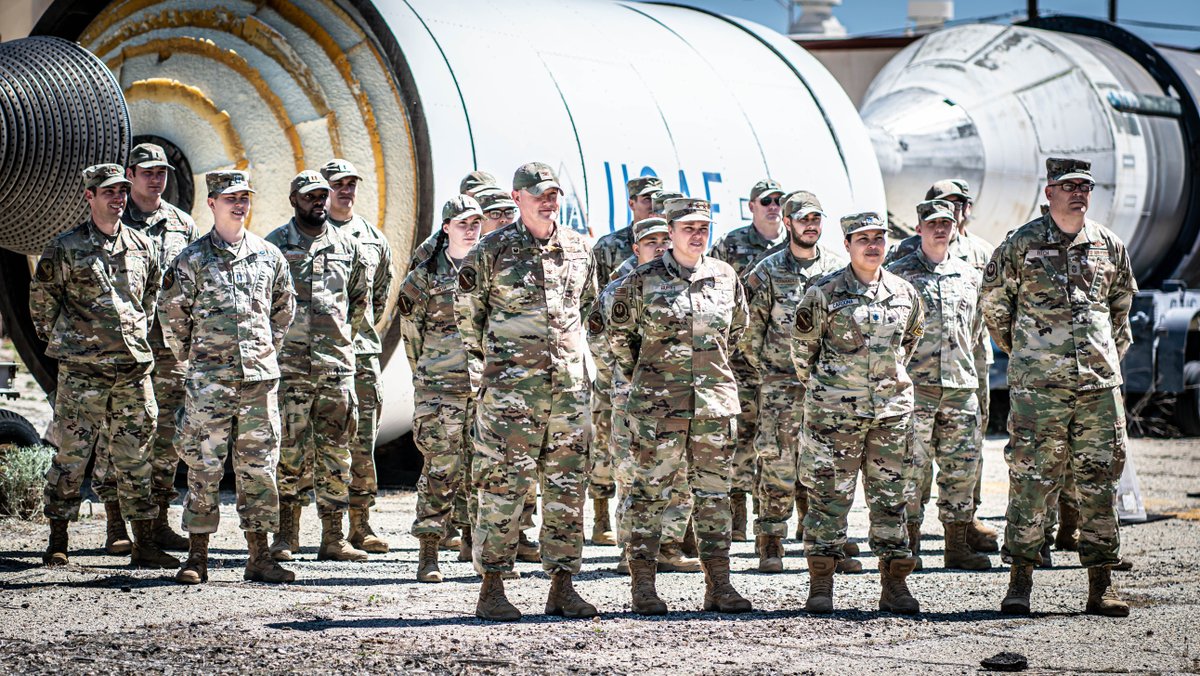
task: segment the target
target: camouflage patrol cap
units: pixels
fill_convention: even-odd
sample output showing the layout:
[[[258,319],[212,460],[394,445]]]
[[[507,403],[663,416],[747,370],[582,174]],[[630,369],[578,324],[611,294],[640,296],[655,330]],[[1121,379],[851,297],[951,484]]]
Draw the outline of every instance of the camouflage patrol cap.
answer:
[[[329,184],[321,174],[312,170],[304,170],[295,176],[292,180],[290,186],[290,194],[304,194],[316,190],[323,189],[327,191],[331,189]]]
[[[887,227],[886,223],[877,213],[871,212],[862,212],[841,217],[841,227],[846,237],[859,232],[874,230],[881,230],[886,231]]]
[[[251,193],[257,192],[250,187],[249,173],[244,171],[215,171],[206,173],[205,178],[209,196],[211,197],[218,194],[225,194],[245,191]]]
[[[352,177],[362,180],[362,175],[358,173],[356,169],[349,161],[338,158],[333,158],[320,168],[320,173],[327,182],[331,183],[348,177]]]
[[[143,143],[137,145],[131,150],[128,162],[129,167],[149,168],[158,167],[165,167],[169,169],[175,168],[169,163],[164,149],[160,145],[149,143]]]
[[[536,196],[542,195],[545,191],[553,188],[561,190],[557,177],[549,165],[539,162],[533,162],[522,165],[515,171],[513,181],[513,190],[519,190],[523,189]]]
[[[972,201],[969,184],[965,179],[956,178],[954,179],[945,179],[937,181],[930,187],[925,196],[925,200],[945,200],[949,197],[958,196],[968,201]]]
[[[683,197],[666,200],[664,207],[665,219],[670,222],[711,222],[711,205],[708,201]]]
[[[813,193],[806,191],[797,191],[790,194],[784,203],[782,213],[789,218],[798,219],[814,213],[824,216],[826,215],[818,198]]]
[[[763,196],[777,193],[783,195],[785,192],[779,183],[771,179],[764,179],[759,181],[751,188],[749,200],[754,201]]]
[[[1082,179],[1095,182],[1090,169],[1091,163],[1088,161],[1069,158],[1046,158],[1047,180],[1052,183],[1075,179]]]
[[[917,205],[917,212],[920,222],[926,222],[941,218],[948,219],[952,221],[957,220],[954,214],[954,205],[949,201],[938,199],[923,201]]]
[[[635,241],[639,241],[643,238],[653,234],[664,233],[668,233],[668,224],[666,220],[661,218],[652,217],[638,221],[632,225]]]
[[[498,209],[514,209],[518,207],[512,199],[510,194],[499,188],[489,188],[480,190],[473,196],[483,211],[488,211]]]
[[[635,197],[662,191],[663,185],[662,180],[655,176],[640,176],[626,181],[627,196],[631,199]]]
[[[130,181],[126,179],[124,168],[117,164],[106,163],[91,166],[83,170],[82,174],[85,188],[94,191],[100,188],[120,184],[131,185]]]
[[[474,197],[464,194],[460,194],[445,203],[442,210],[442,220],[443,224],[453,220],[464,220],[474,216],[483,216],[483,212],[479,204]]]
[[[460,194],[471,194],[487,188],[500,188],[494,176],[488,172],[476,170],[469,173],[460,181]]]
[[[664,213],[665,206],[665,202],[671,199],[681,198],[685,196],[682,193],[676,192],[661,191],[654,196],[652,210],[655,213]]]

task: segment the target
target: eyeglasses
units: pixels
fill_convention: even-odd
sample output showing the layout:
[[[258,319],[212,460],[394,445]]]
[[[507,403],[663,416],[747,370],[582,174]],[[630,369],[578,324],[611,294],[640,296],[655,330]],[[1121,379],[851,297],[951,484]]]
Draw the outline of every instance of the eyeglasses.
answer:
[[[490,210],[485,213],[487,217],[492,220],[497,220],[503,218],[510,218],[514,216],[516,212],[516,208],[509,208],[503,209]]]
[[[764,196],[759,199],[759,202],[763,207],[775,205],[776,206],[781,204],[780,196]]]
[[[1077,190],[1084,193],[1092,192],[1095,187],[1095,183],[1079,183],[1063,182],[1061,183],[1051,184],[1060,188],[1065,192],[1071,193]]]

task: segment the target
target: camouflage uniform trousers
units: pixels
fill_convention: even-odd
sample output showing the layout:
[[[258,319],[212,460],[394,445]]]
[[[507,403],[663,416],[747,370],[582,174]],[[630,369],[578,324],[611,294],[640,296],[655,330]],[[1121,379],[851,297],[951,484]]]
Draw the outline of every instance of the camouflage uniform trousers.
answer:
[[[968,522],[972,520],[976,506],[973,492],[977,483],[977,469],[982,457],[982,435],[976,389],[944,388],[937,386],[916,386],[915,391],[915,408],[913,416],[913,462],[916,479],[910,486],[907,511],[907,522],[921,524],[924,519],[926,505],[930,496],[936,462],[939,518],[942,523]]]
[[[656,560],[663,534],[664,512],[675,492],[691,491],[694,502],[693,520],[702,560],[728,557],[732,533],[732,521],[729,498],[733,440],[736,436],[736,420],[731,417],[701,418],[656,418],[629,416],[628,421],[633,438],[631,453],[632,480],[622,513],[623,528],[629,535],[629,554],[631,559]]]
[[[152,492],[155,497],[165,496],[170,501],[178,496],[174,484],[180,459],[176,446],[176,425],[184,397],[183,381],[186,374],[186,363],[180,364],[169,349],[159,349],[154,352],[155,364],[152,378],[155,401],[158,407],[157,427],[151,449],[152,481]],[[107,503],[117,501],[116,471],[112,466],[106,443],[97,448],[92,487],[102,501]]]
[[[627,415],[622,411],[615,408],[612,412],[612,434],[610,442],[610,449],[613,465],[617,499],[615,515],[618,544],[623,547],[629,543],[629,533],[626,527],[628,523],[624,516],[627,504],[627,498],[633,478],[633,459],[630,451],[632,442]],[[683,484],[679,489],[672,491],[662,516],[662,531],[661,540],[663,544],[681,545],[685,537],[688,523],[692,516],[693,498],[686,476],[682,478]]]
[[[787,522],[791,515],[798,488],[798,455],[803,426],[803,406],[805,388],[800,385],[767,381],[759,387],[758,409],[760,413],[755,444],[757,448],[759,469],[756,491],[759,501],[759,511],[754,527],[754,534],[787,537]]]
[[[378,489],[375,455],[375,448],[382,405],[381,365],[378,355],[364,355],[356,355],[355,388],[359,411],[357,436],[351,447],[351,465],[350,506],[356,508],[368,508],[374,505]]]
[[[990,418],[990,383],[988,374],[984,373],[980,378],[977,393],[977,397],[980,413],[980,423],[981,437],[986,436]],[[983,457],[981,452],[980,460],[976,469],[977,475],[973,494],[975,509],[981,504],[981,491],[983,480]],[[988,344],[989,350],[991,346],[990,340]],[[929,495],[926,495],[926,502]]]
[[[276,483],[276,468],[280,457],[281,424],[278,394],[279,379],[251,382],[226,382],[191,379],[186,382],[184,405],[180,422],[179,445],[182,458],[188,468],[188,491],[184,506],[183,529],[191,534],[215,533],[218,529],[220,514],[219,484],[223,476],[226,457],[231,452],[236,484],[236,506],[242,531],[254,532],[276,532],[279,525],[279,496]]]
[[[732,440],[733,446],[731,465],[732,478],[730,492],[736,494],[747,494],[752,493],[756,483],[757,457],[755,446],[759,414],[758,409],[758,394],[757,373],[752,376],[739,371],[737,377],[741,412],[737,417],[737,426],[736,439]]]
[[[563,570],[574,574],[580,571],[584,539],[583,511],[589,477],[589,446],[590,390],[554,391],[549,386],[535,390],[484,388],[478,398],[471,475],[479,502],[473,538],[473,560],[477,572],[502,572],[512,570],[517,550],[521,515],[541,476],[543,513],[540,540],[542,566],[547,571]]]
[[[801,465],[806,468],[809,506],[804,522],[805,551],[808,556],[844,557],[848,517],[860,471],[869,514],[868,542],[873,554],[884,560],[911,557],[905,526],[906,488],[913,479],[911,440],[911,414],[878,419],[860,417],[832,411],[805,408],[806,423],[801,450]]]
[[[55,400],[54,416],[46,439],[58,449],[47,473],[44,494],[44,515],[50,519],[73,520],[78,514],[85,469],[94,452],[99,463],[99,447],[105,447],[108,460],[101,464],[111,465],[116,496],[124,520],[149,520],[157,516],[158,508],[152,497],[152,473],[150,444],[154,434],[158,410],[154,397],[151,374],[153,363],[119,364],[89,364],[60,361]]]
[[[1126,439],[1124,404],[1118,387],[1078,392],[1067,388],[1037,388],[1025,390],[1010,390],[1009,442],[1005,449],[1010,481],[1004,549],[1016,564],[1037,564],[1044,535],[1044,523],[1050,501],[1056,500],[1069,474],[1074,476],[1074,495],[1079,513],[1079,555],[1081,566],[1088,567],[1117,564],[1120,560],[1120,542],[1115,500],[1116,487],[1125,462],[1127,444]]]
[[[592,398],[593,405],[592,414],[592,447],[590,455],[592,461],[590,490],[590,497],[610,499],[614,497],[616,489],[614,479],[613,459],[611,455],[610,444],[612,433],[612,405],[608,393],[593,387]]]
[[[299,504],[304,507],[311,503],[314,487],[319,515],[344,512],[349,504],[349,486],[351,479],[351,446],[357,434],[358,411],[353,375],[325,375],[311,378],[303,377],[284,378],[279,402],[283,418],[283,439],[278,468],[278,486],[281,505]]]
[[[414,441],[423,458],[423,465],[417,485],[417,500],[412,535],[433,534],[444,536],[451,524],[457,527],[469,526],[469,514],[465,498],[470,489],[466,482],[466,468],[470,463],[472,448],[470,435],[475,406],[473,399],[469,396],[457,397],[447,395],[421,402],[413,423]]]

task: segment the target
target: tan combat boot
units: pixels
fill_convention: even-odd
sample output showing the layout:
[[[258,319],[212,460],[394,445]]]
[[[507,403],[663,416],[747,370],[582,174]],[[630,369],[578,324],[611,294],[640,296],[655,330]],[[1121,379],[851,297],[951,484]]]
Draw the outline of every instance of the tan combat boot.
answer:
[[[298,504],[280,504],[280,521],[279,530],[276,534],[270,552],[273,558],[278,561],[294,561],[294,555],[298,555],[300,550],[299,539],[299,528],[302,506]]]
[[[837,559],[836,568],[836,572],[840,574],[856,574],[863,572],[863,565],[858,559],[854,558],[858,554],[859,550],[858,546],[852,543],[848,542],[843,545],[843,550],[844,558]]]
[[[268,547],[266,532],[245,532],[249,554],[243,577],[245,580],[272,583],[292,583],[295,579],[294,573],[285,569],[279,565]]]
[[[459,549],[461,545],[461,540],[458,529],[452,525],[448,525],[444,536],[439,541],[439,548],[443,550],[454,551]]]
[[[622,552],[615,570],[617,574],[626,576],[631,575],[631,570],[627,547],[622,547]]]
[[[655,583],[656,567],[655,562],[643,560],[635,560],[628,563],[631,579],[631,586],[632,598],[631,607],[634,612],[641,615],[662,615],[668,612],[667,606],[657,594]]]
[[[419,542],[419,555],[417,575],[417,581],[427,583],[439,583],[444,580],[438,564],[439,543],[440,537],[435,533],[423,533],[418,536]]]
[[[662,543],[657,558],[657,570],[661,572],[697,572],[701,570],[700,559],[686,556],[678,544],[670,543]]]
[[[923,562],[920,556],[921,546],[921,524],[909,522],[907,526],[908,543],[915,563],[915,570],[919,571],[923,569]]]
[[[860,555],[861,551],[859,545],[851,541],[847,540],[843,546],[843,553],[848,557],[856,557]]]
[[[797,492],[795,500],[798,520],[795,539],[798,541],[803,541],[804,533],[804,522],[808,509],[808,500],[807,489],[802,486],[798,486]]]
[[[896,558],[886,561],[880,560],[881,587],[881,596],[879,602],[879,610],[884,611],[905,614],[915,614],[919,612],[919,603],[911,594],[906,583],[906,578],[915,569],[915,561],[911,558]]]
[[[521,562],[540,563],[541,561],[540,549],[537,542],[530,540],[524,531],[520,531],[516,559]]]
[[[473,540],[471,530],[468,528],[463,530],[460,543],[457,559],[460,562],[471,562],[473,559],[472,550]]]
[[[1054,545],[1059,551],[1078,551],[1078,537],[1079,513],[1077,509],[1066,501],[1060,499],[1058,503],[1059,511],[1059,523]]]
[[[551,573],[551,586],[545,608],[545,614],[570,618],[589,618],[597,616],[598,612],[595,606],[587,602],[574,590],[572,582],[572,573],[560,569]]]
[[[726,556],[702,561],[702,567],[704,571],[706,588],[704,598],[703,607],[705,611],[714,611],[722,613],[742,613],[752,611],[752,604],[734,589],[730,581],[730,560]]]
[[[595,518],[592,531],[591,540],[594,545],[616,545],[616,538],[611,523],[609,512],[608,498],[594,498],[593,503]]]
[[[967,544],[967,532],[970,526],[969,522],[943,523],[945,535],[944,556],[944,568],[949,569],[974,570],[990,570],[990,561],[986,554],[977,552]]]
[[[684,555],[690,558],[699,558],[699,546],[695,531],[693,519],[689,519],[685,532],[683,540],[679,546]]]
[[[1089,589],[1086,607],[1086,613],[1111,617],[1127,617],[1129,613],[1129,605],[1120,598],[1112,584],[1109,566],[1088,567]]]
[[[502,574],[498,572],[484,572],[483,579],[475,613],[477,618],[494,621],[516,621],[521,619],[522,615],[519,610],[508,601],[505,595]]]
[[[47,566],[61,566],[69,563],[68,554],[68,520],[51,519],[49,539],[47,549],[43,555],[43,563]]]
[[[134,540],[131,555],[131,565],[135,567],[155,569],[164,568],[175,568],[180,566],[180,560],[164,552],[154,540],[154,519],[130,521],[134,532]]]
[[[349,542],[355,547],[369,553],[387,553],[389,549],[389,543],[378,536],[373,530],[369,522],[369,508],[357,508],[351,507],[349,511],[349,521],[350,527]]]
[[[1032,577],[1033,565],[1012,565],[1010,569],[1010,578],[1007,592],[1001,604],[1001,613],[1011,615],[1026,615],[1030,613],[1031,603]]]
[[[120,511],[119,502],[114,501],[104,503],[106,516],[106,537],[104,549],[107,554],[115,556],[129,555],[132,550],[132,541],[126,529],[125,522]]]
[[[968,544],[977,552],[990,553],[998,552],[1000,548],[998,542],[998,534],[996,530],[985,524],[975,517],[970,523],[967,535]]]
[[[343,518],[343,512],[332,512],[321,516],[322,528],[322,537],[320,547],[318,551],[318,560],[353,561],[358,562],[367,561],[369,557],[367,552],[354,548],[344,537],[342,528]]]
[[[834,557],[815,556],[807,556],[810,582],[810,588],[804,609],[809,613],[826,614],[833,611],[833,597],[834,575],[836,567],[836,561]]]
[[[1039,553],[1041,561],[1036,567],[1046,569],[1053,568],[1051,542],[1051,538],[1047,537],[1044,537]]]
[[[209,534],[198,534],[192,533],[189,537],[188,557],[184,565],[175,575],[175,581],[182,584],[193,585],[200,584],[208,581],[207,566],[208,558]]]
[[[743,493],[731,493],[730,498],[732,521],[732,541],[741,542],[747,540],[747,506],[746,504],[747,494]]]
[[[163,550],[182,551],[190,551],[190,540],[176,532],[171,528],[168,521],[170,499],[166,496],[156,496],[156,501],[160,510],[153,521],[153,534],[154,540]]]
[[[783,558],[784,554],[781,537],[769,535],[757,535],[756,540],[756,548],[759,558],[758,571],[765,573],[779,573],[784,571]]]

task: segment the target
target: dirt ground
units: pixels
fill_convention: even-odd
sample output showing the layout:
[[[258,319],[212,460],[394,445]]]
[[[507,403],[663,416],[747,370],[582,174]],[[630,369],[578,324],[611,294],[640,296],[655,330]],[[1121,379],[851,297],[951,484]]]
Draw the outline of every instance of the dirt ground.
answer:
[[[798,542],[788,542],[787,573],[759,575],[751,542],[734,544],[733,584],[754,603],[756,611],[740,617],[701,612],[702,574],[660,574],[658,588],[673,612],[662,618],[644,619],[629,612],[629,579],[612,573],[617,549],[588,545],[576,588],[603,612],[597,620],[563,620],[541,614],[549,582],[538,564],[517,564],[522,577],[507,584],[510,599],[527,615],[519,624],[490,624],[472,617],[479,583],[470,566],[444,551],[440,563],[448,581],[436,585],[415,583],[417,541],[409,534],[416,496],[410,491],[384,491],[372,520],[394,548],[359,564],[316,562],[319,523],[312,507],[304,513],[302,560],[289,565],[299,578],[294,585],[274,586],[241,581],[246,554],[231,495],[224,496],[221,532],[214,536],[209,583],[191,588],[174,584],[171,571],[131,570],[124,559],[103,554],[103,506],[84,504],[82,520],[71,525],[71,566],[48,570],[39,564],[48,526],[11,519],[0,522],[0,667],[7,673],[411,672],[416,673],[968,673],[978,671],[980,660],[1005,650],[1027,655],[1031,672],[1200,673],[1200,440],[1133,440],[1131,450],[1149,512],[1177,517],[1122,528],[1123,554],[1137,564],[1132,572],[1114,574],[1133,614],[1124,620],[1084,616],[1087,578],[1074,553],[1054,552],[1054,568],[1035,572],[1034,616],[1012,620],[997,613],[1008,577],[996,554],[990,573],[947,572],[941,569],[942,533],[932,507],[923,529],[926,570],[909,579],[924,612],[912,619],[877,612],[879,582],[875,559],[864,555],[864,574],[837,577],[834,615],[814,618],[801,610],[808,586]],[[1002,529],[1007,481],[1001,453],[1004,439],[986,442],[983,519]],[[851,538],[864,541],[867,517],[860,494],[851,516]],[[42,429],[49,416],[43,401],[26,398],[21,409]]]

